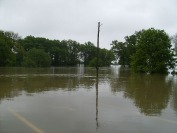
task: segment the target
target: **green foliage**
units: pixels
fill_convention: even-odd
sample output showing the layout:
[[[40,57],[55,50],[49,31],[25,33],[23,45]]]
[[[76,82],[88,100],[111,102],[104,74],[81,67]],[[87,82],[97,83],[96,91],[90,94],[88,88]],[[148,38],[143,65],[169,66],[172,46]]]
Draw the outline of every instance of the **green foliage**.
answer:
[[[114,53],[113,55],[112,51],[104,49],[99,49],[99,54],[98,63],[98,67],[102,67],[109,66],[114,59]],[[91,60],[90,61],[88,66],[92,67],[96,67],[97,65],[97,57],[95,57]]]
[[[88,42],[84,44],[79,44],[78,42],[71,40],[64,40],[60,41],[56,40],[50,40],[43,38],[36,38],[32,36],[27,36],[27,37],[19,41],[22,45],[24,47],[25,51],[28,51],[34,48],[39,49],[43,49],[47,54],[48,52],[51,58],[51,65],[54,66],[75,66],[79,63],[83,63],[86,65],[84,66],[89,66],[91,60],[92,60],[97,56],[96,52],[96,48],[93,43],[89,42]],[[108,58],[112,58],[110,53],[109,53],[110,57],[106,57]],[[109,60],[109,65],[110,65],[112,60],[110,62]],[[108,61],[106,65],[105,63],[106,67],[108,64]]]
[[[74,66],[78,64],[78,63],[82,63],[86,66],[96,66],[97,58],[97,49],[92,42],[87,42],[84,44],[79,44],[78,42],[71,40],[61,40],[63,41],[55,40],[51,40],[44,38],[38,37],[28,36],[23,39],[20,38],[17,33],[0,31],[0,66],[17,66],[44,67],[52,65],[53,66]],[[98,61],[100,67],[105,66],[109,66],[114,59],[118,60],[119,65],[127,65],[132,67],[135,72],[156,73],[164,73],[170,68],[174,68],[175,62],[170,40],[167,34],[162,30],[156,30],[152,28],[147,30],[142,30],[130,36],[125,36],[125,42],[120,42],[116,40],[112,42],[112,46],[111,50],[108,50],[99,48],[99,57]],[[176,50],[177,48],[176,34],[172,40],[175,45]]]
[[[71,40],[69,40],[65,42],[67,47],[66,56],[66,65],[68,66],[72,66],[77,65],[79,61],[78,60],[79,45],[79,43],[76,43],[78,42]]]
[[[90,61],[88,66],[91,67],[96,67],[97,65],[97,58],[96,57],[94,58]],[[102,59],[101,61],[99,57],[98,62],[98,67],[103,67],[104,65],[103,66],[103,62]]]
[[[17,43],[17,41],[20,37],[19,38],[18,34],[12,32],[8,32],[0,31],[0,66],[15,66],[16,64],[16,54],[15,47]]]
[[[94,45],[94,44],[90,42],[86,42],[86,43],[80,46],[80,59],[83,60],[85,66],[89,66],[90,65],[90,61],[94,59],[96,56],[97,58],[97,49]]]
[[[118,42],[117,40],[114,41],[112,41],[112,48],[111,48],[114,53],[116,56],[116,60],[118,60],[118,64],[123,65],[128,65],[129,64],[128,61],[128,57],[129,59],[128,55],[129,57],[127,49],[126,44],[122,42]]]
[[[51,62],[51,59],[49,55],[42,50],[40,49],[34,49],[36,48],[29,50],[24,58],[23,66],[28,67],[49,67]]]
[[[136,53],[132,56],[132,60],[131,64],[132,68],[135,72],[156,73],[166,73],[168,68],[173,68],[174,66],[174,60],[173,56],[174,56],[171,48],[171,44],[169,36],[162,30],[156,30],[152,28],[147,30],[142,30],[137,38],[137,42]]]
[[[84,66],[89,66],[93,61],[96,56],[97,58],[97,49],[92,42],[88,42],[84,44],[79,44],[78,42],[71,40],[61,40],[63,41],[55,40],[50,40],[45,38],[30,36],[28,36],[23,39],[20,38],[17,33],[0,31],[0,66],[15,66],[36,67],[46,67],[51,65],[54,66],[75,66],[80,63],[84,63],[86,65]],[[112,51],[110,51],[103,49],[99,49],[100,53],[100,59],[98,60],[103,60],[104,63],[99,66],[109,66],[114,57]]]
[[[109,66],[111,63],[115,58],[115,57],[112,51],[110,50],[104,49],[100,49],[99,52],[99,60],[101,60],[102,64],[102,66]]]
[[[119,42],[116,40],[111,43],[112,47],[111,49],[114,53],[115,54],[119,64],[122,65],[126,65],[131,66],[133,71],[137,72],[150,73],[166,73],[169,68],[174,68],[175,63],[173,50],[172,50],[171,46],[171,42],[169,36],[162,30],[157,30],[153,28],[151,28],[147,30],[142,30],[130,36],[126,36],[125,38],[125,42]]]
[[[134,32],[136,33],[130,36],[126,36],[125,38],[125,42],[120,42],[116,40],[112,41],[111,46],[112,46],[111,49],[114,53],[116,57],[116,60],[118,60],[118,64],[121,65],[126,65],[130,66],[131,63],[131,59],[133,58],[131,58],[136,51],[137,37],[138,35],[139,37],[140,32]]]
[[[126,52],[126,58],[127,56],[126,60],[127,64],[125,64],[130,66],[132,61],[132,58],[131,58],[135,53],[136,52],[137,38],[141,32],[141,31],[137,32],[134,32],[136,33],[130,36],[126,36],[125,38]]]

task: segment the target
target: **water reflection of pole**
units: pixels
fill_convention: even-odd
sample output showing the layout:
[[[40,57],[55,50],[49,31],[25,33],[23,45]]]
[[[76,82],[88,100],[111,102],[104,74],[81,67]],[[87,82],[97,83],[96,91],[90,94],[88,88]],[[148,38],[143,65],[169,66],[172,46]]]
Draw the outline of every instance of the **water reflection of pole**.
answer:
[[[96,78],[96,127],[98,130],[99,125],[98,120],[98,75]]]
[[[98,28],[97,41],[97,57],[96,68],[97,72],[96,79],[96,123],[97,131],[99,126],[98,117],[98,80],[99,66],[99,36],[101,24],[102,23],[98,22]]]

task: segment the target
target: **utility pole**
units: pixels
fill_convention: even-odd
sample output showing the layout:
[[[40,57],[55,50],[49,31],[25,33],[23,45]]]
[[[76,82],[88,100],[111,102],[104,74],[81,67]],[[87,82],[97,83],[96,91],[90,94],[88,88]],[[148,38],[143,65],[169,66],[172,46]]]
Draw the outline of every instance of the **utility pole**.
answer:
[[[98,77],[99,63],[99,35],[101,24],[102,23],[98,22],[98,27],[97,40],[97,57],[96,68],[97,72],[96,81],[96,123],[97,131],[99,126],[98,117]]]
[[[98,27],[97,40],[97,65],[96,63],[97,76],[98,77],[99,63],[99,36],[101,24],[102,23],[98,22]]]

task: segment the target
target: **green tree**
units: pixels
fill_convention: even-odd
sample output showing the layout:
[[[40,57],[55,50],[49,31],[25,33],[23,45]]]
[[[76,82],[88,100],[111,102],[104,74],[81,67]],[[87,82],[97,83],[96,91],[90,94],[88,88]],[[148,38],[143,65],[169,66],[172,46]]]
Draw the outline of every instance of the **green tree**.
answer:
[[[50,53],[50,54],[52,61],[52,65],[55,66],[66,66],[67,62],[66,64],[67,52],[67,45],[66,41],[62,40],[64,41],[55,40],[53,41],[52,42],[52,48],[49,53]]]
[[[121,65],[126,65],[130,66],[131,65],[131,61],[132,57],[136,51],[137,39],[137,38],[139,35],[141,31],[140,32],[136,32],[132,35],[130,36],[126,36],[125,38],[125,42],[120,42],[116,40],[112,41],[111,46],[112,46],[111,49],[114,53],[116,57],[116,60],[118,60],[118,64]]]
[[[115,57],[112,51],[111,50],[103,49],[99,49],[98,65],[99,67],[103,67],[110,66],[111,62],[116,59],[115,58]],[[97,63],[97,57],[94,57],[91,61],[90,59],[89,66],[92,67],[96,67]]]
[[[142,30],[138,36],[137,35],[137,40],[136,53],[133,55],[131,64],[132,68],[135,72],[156,73],[166,73],[168,69],[169,68],[173,68],[175,64],[174,60],[174,56],[173,52],[171,48],[171,44],[169,36],[162,30],[157,30],[153,28],[151,28],[147,30]]]
[[[20,66],[18,67],[22,66],[23,60],[24,54],[25,56],[25,51],[23,47],[24,46],[22,46],[18,43],[17,42],[14,46],[13,50],[15,53],[16,57],[16,61],[15,66]]]
[[[84,63],[86,67],[93,63],[90,62],[94,62],[96,56],[97,58],[97,49],[94,45],[94,44],[90,42],[86,42],[86,43],[82,45],[75,41],[71,40],[61,40],[63,41],[55,40],[50,40],[46,38],[30,36],[28,36],[23,39],[20,38],[17,33],[0,31],[0,66],[15,66],[38,67],[49,66],[46,64],[50,64],[53,66],[74,66],[78,64],[79,63]],[[100,55],[99,60],[103,62],[104,63],[100,63],[100,66],[109,66],[114,56],[111,51],[104,49],[100,49]]]
[[[112,48],[111,49],[115,55],[116,60],[118,60],[118,64],[121,65],[128,65],[128,59],[129,57],[128,56],[126,43],[120,42],[119,42],[116,40],[114,40],[114,42],[113,40],[111,44]]]
[[[94,45],[94,44],[90,42],[86,42],[86,43],[81,45],[80,47],[80,51],[79,58],[83,60],[85,66],[89,66],[91,60],[92,60],[98,55],[96,53],[97,49]]]
[[[25,57],[24,58],[23,66],[28,67],[49,67],[51,63],[51,59],[49,55],[50,54],[48,54],[42,50],[40,49],[36,49],[34,48],[32,49],[27,52]]]
[[[131,65],[132,57],[135,53],[136,52],[137,38],[139,36],[140,32],[134,32],[136,33],[130,36],[126,36],[125,38],[126,52],[126,58],[127,56],[126,61],[127,65],[131,66],[129,65]]]
[[[17,33],[11,32],[0,31],[0,66],[15,66],[16,62],[16,54],[17,54],[15,50],[15,46],[17,45],[17,40],[20,38]]]
[[[104,48],[103,49],[99,49],[99,59],[102,60],[103,63],[102,66],[110,66],[111,62],[116,59],[115,58],[115,57],[112,51],[110,50],[108,50]]]
[[[67,43],[67,56],[66,61],[67,59],[67,65],[70,66],[74,66],[78,64],[79,60],[78,60],[79,46],[80,44],[77,42],[72,40],[68,40]]]
[[[53,43],[55,42],[46,38],[38,37],[30,36],[29,36],[25,37],[26,38],[20,40],[19,43],[22,43],[20,44],[24,47],[25,51],[29,51],[29,50],[34,48],[38,49],[42,49],[46,52],[48,53],[48,52],[52,51],[53,45],[51,44],[55,44]]]

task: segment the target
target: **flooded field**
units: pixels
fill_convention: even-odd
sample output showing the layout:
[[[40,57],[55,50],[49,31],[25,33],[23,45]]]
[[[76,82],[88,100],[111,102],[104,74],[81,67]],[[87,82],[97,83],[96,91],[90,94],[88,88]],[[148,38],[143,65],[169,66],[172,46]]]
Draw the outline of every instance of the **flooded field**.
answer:
[[[66,68],[0,68],[0,133],[98,133],[176,133],[177,129],[177,76],[158,74],[151,75],[143,74],[132,74],[129,69],[118,66],[112,66],[105,68],[100,68],[98,79],[96,76],[96,72],[95,68],[74,67]]]

